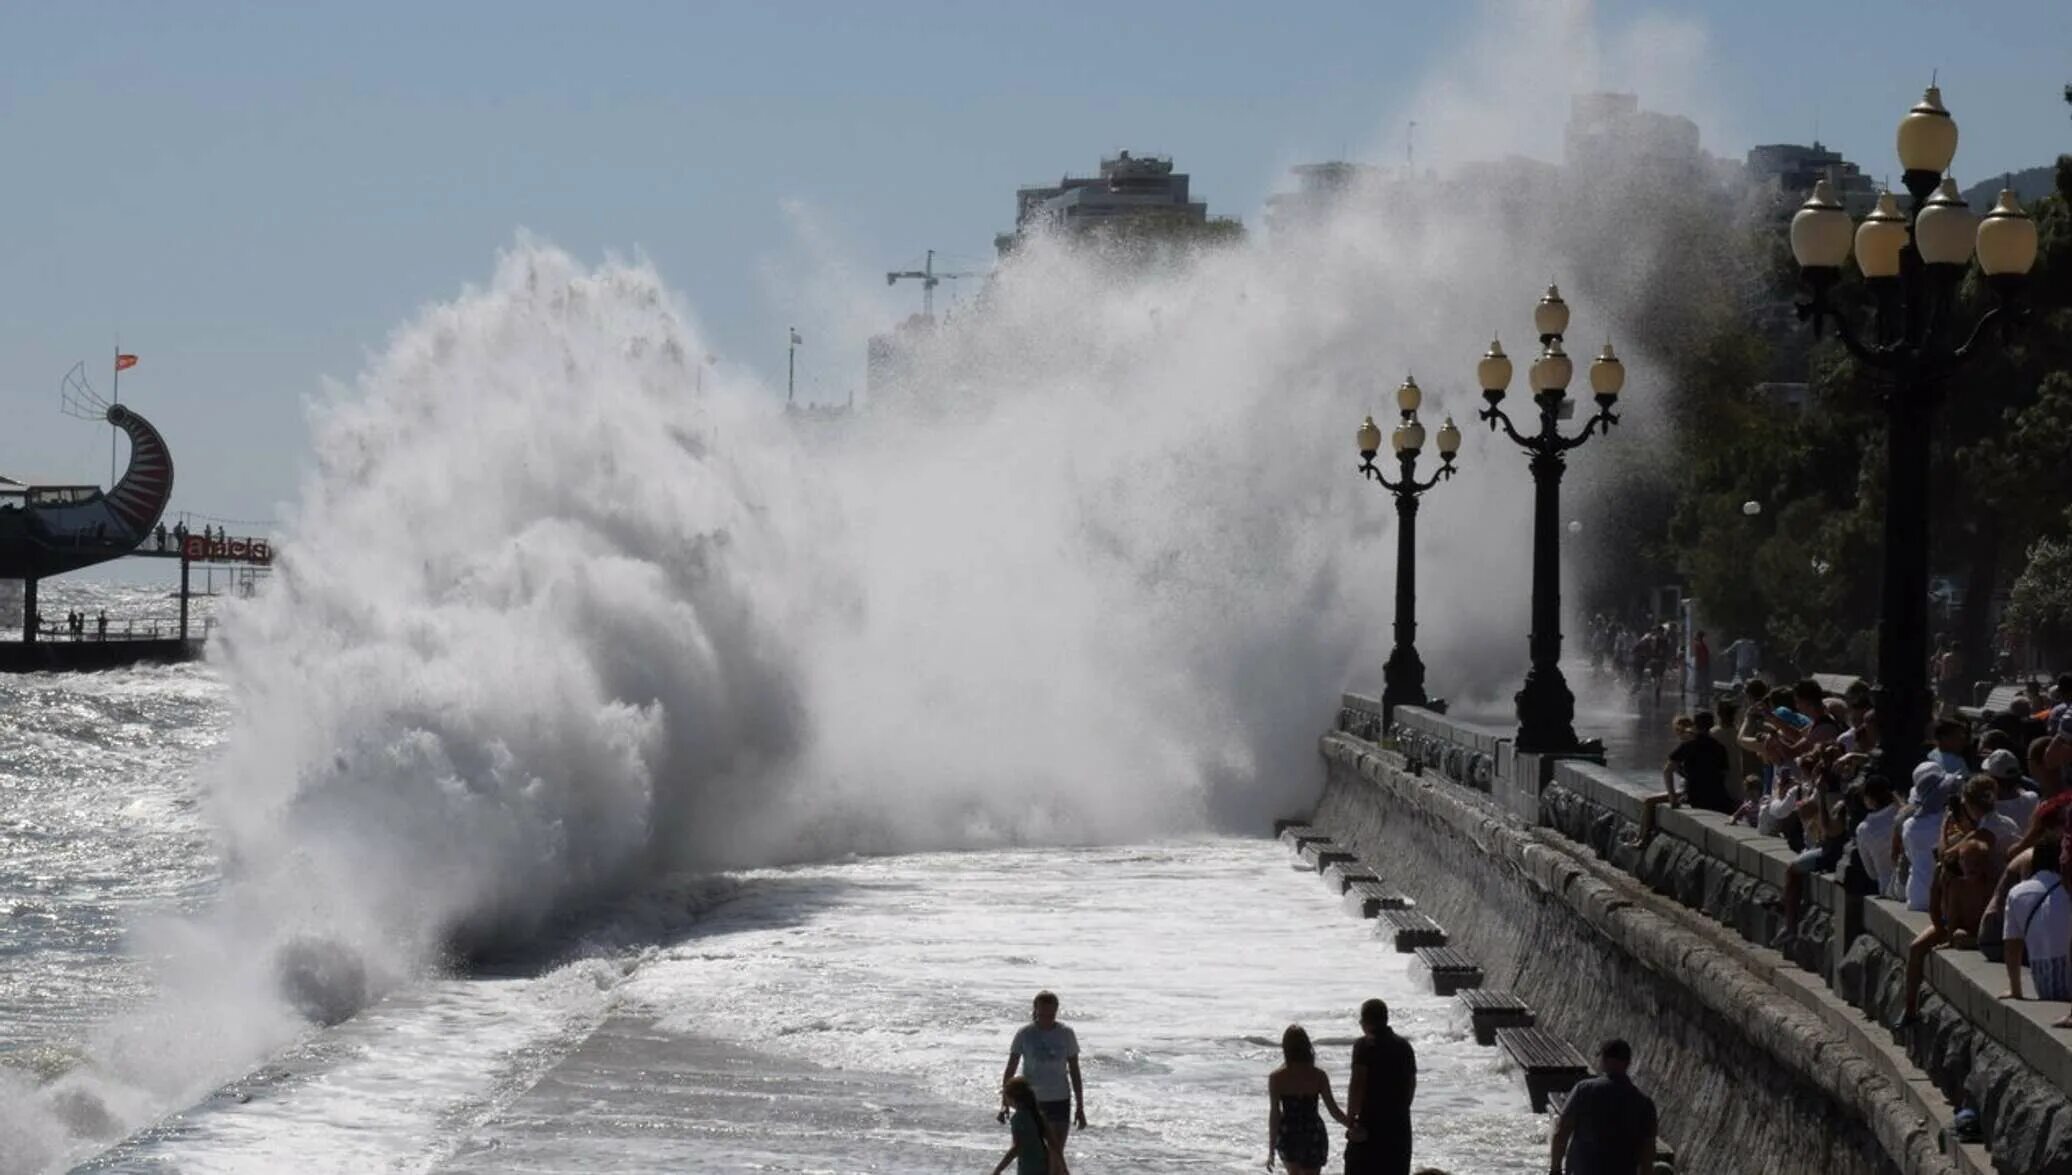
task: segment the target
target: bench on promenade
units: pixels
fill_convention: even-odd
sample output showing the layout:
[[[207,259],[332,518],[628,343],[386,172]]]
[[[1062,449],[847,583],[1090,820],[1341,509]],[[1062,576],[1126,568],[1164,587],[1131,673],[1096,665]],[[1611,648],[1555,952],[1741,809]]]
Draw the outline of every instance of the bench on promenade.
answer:
[[[1355,855],[1332,840],[1304,841],[1298,848],[1298,856],[1304,864],[1320,874],[1332,864],[1353,862]]]
[[[1278,841],[1292,850],[1299,851],[1304,843],[1330,840],[1329,833],[1308,824],[1291,824],[1281,829],[1277,836]]]
[[[2025,686],[2018,685],[1994,685],[1989,688],[1978,706],[1957,706],[1957,715],[1975,724],[2006,713],[2010,704],[2019,696],[2025,696],[2028,692]]]
[[[1376,874],[1356,861],[1335,862],[1323,871],[1324,880],[1342,895],[1349,891],[1356,882],[1379,883],[1380,879]]]
[[[1477,1044],[1488,1047],[1495,1045],[1495,1034],[1498,1028],[1536,1028],[1536,1015],[1522,999],[1508,990],[1476,987],[1459,991],[1455,998],[1468,1017]]]
[[[1456,947],[1423,947],[1416,950],[1414,968],[1423,971],[1429,979],[1434,996],[1447,997],[1467,989],[1479,988],[1483,980],[1483,972],[1473,959]]]
[[[1392,941],[1398,953],[1410,953],[1420,947],[1444,947],[1448,942],[1443,928],[1428,916],[1414,911],[1402,909],[1380,909],[1377,916],[1379,936]]]
[[[1400,911],[1412,909],[1414,902],[1406,896],[1392,891],[1377,881],[1357,881],[1350,884],[1345,890],[1342,901],[1347,911],[1363,918],[1374,918],[1383,911]]]
[[[1495,1033],[1497,1046],[1503,1050],[1517,1067],[1527,1090],[1532,1110],[1536,1113],[1546,1112],[1551,1094],[1564,1094],[1589,1075],[1587,1059],[1572,1045],[1556,1034],[1536,1027],[1528,1028],[1498,1028]]]

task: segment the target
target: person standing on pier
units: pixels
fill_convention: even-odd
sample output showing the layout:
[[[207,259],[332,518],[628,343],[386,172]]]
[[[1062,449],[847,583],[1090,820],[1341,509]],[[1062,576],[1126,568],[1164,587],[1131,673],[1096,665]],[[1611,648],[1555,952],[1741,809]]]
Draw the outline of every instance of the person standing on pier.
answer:
[[[1628,1042],[1616,1039],[1605,1042],[1599,1053],[1600,1076],[1581,1081],[1571,1091],[1556,1124],[1552,1140],[1550,1172],[1554,1175],[1625,1175],[1654,1170],[1658,1116],[1653,1102],[1626,1076],[1632,1054]]]
[[[1032,1006],[1032,1022],[1022,1027],[1013,1039],[1002,1085],[1014,1079],[1018,1069],[1026,1067],[1026,1078],[1058,1140],[1060,1151],[1072,1125],[1084,1129],[1087,1123],[1076,1033],[1057,1019],[1060,1003],[1056,995],[1046,990],[1035,995]],[[1003,1121],[1009,1109],[1004,1103],[999,1115]]]
[[[1414,1098],[1417,1072],[1413,1046],[1389,1028],[1387,1004],[1377,998],[1366,1000],[1360,1008],[1361,1039],[1354,1044],[1347,1102],[1352,1117],[1345,1156],[1345,1175],[1409,1175],[1412,1146],[1410,1108]]]

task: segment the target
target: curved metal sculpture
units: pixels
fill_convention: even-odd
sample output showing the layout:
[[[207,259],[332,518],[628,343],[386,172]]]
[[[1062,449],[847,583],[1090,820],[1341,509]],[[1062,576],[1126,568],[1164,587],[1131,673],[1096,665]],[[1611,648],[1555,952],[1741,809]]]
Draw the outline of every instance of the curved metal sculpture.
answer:
[[[122,404],[108,406],[104,419],[127,434],[131,443],[130,460],[122,477],[107,492],[95,487],[29,487],[0,499],[0,578],[37,579],[115,559],[136,548],[153,530],[171,497],[174,469],[169,450],[155,426]]]

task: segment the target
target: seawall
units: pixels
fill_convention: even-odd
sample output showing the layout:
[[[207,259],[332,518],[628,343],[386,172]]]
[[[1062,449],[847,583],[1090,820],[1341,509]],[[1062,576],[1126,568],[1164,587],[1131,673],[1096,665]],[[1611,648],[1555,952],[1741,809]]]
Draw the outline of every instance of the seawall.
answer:
[[[1311,820],[1421,905],[1485,969],[1488,986],[1513,990],[1538,1011],[1541,1022],[1590,1054],[1600,1039],[1621,1035],[1637,1047],[1636,1073],[1657,1102],[1684,1172],[1972,1172],[2072,1174],[2072,1035],[2044,1027],[2063,1007],[2003,1002],[1978,956],[1933,959],[1923,1024],[1898,1035],[1881,1025],[1896,1009],[1899,962],[1921,916],[1848,896],[1815,878],[1797,937],[1783,940],[1780,885],[1790,855],[1781,842],[1688,810],[1660,812],[1657,835],[1644,853],[1624,843],[1647,787],[1587,761],[1546,762],[1512,751],[1507,733],[1478,729],[1419,710],[1400,710],[1385,742],[1374,700],[1348,695],[1335,729],[1322,738],[1326,786]],[[1957,1144],[1947,1133],[1957,1097],[1980,1109],[1990,1147]]]

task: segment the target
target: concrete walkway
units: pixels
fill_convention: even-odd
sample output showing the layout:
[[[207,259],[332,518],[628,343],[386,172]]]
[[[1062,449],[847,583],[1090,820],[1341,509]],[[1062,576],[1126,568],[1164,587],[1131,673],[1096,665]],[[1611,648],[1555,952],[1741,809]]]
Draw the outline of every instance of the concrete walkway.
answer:
[[[1000,1149],[974,1150],[975,1126],[991,1126],[982,1113],[936,1101],[898,1077],[809,1066],[713,1040],[659,1031],[648,1017],[614,1017],[499,1113],[470,1132],[453,1158],[435,1169],[444,1173],[646,1171],[899,1172],[984,1169],[1006,1148],[1006,1130],[996,1127]]]

